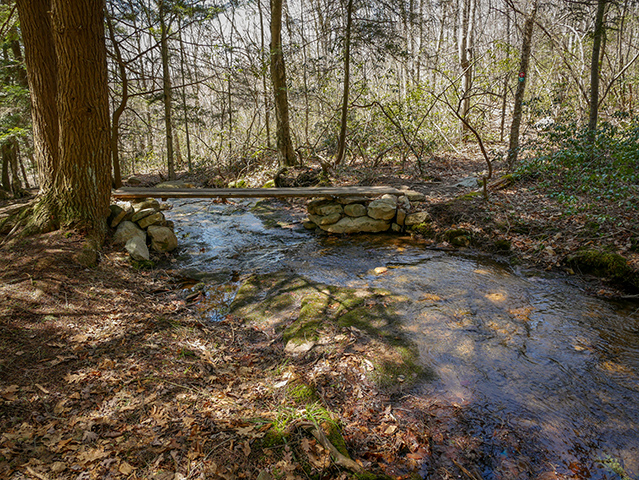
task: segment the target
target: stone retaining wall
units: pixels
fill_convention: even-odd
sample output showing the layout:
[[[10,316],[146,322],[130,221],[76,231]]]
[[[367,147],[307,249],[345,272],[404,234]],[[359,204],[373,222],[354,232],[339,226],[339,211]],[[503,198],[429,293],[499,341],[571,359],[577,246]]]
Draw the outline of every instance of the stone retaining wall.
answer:
[[[361,197],[317,198],[308,202],[307,209],[309,216],[309,221],[305,223],[305,227],[309,229],[319,228],[325,232],[340,234],[385,232],[391,230],[397,232],[402,232],[408,227],[423,223],[429,220],[428,212],[420,211],[420,203],[425,199],[424,195],[417,192],[407,191],[403,196],[397,196],[388,194],[376,199]]]

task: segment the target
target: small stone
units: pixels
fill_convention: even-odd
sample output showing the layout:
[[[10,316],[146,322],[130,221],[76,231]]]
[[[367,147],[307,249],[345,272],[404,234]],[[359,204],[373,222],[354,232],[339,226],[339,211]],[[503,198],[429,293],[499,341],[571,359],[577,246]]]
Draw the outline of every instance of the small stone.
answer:
[[[309,214],[318,214],[317,208],[321,206],[331,202],[331,199],[324,197],[320,197],[315,199],[311,200],[307,203],[307,210]]]
[[[400,226],[406,225],[405,224],[405,220],[407,215],[406,211],[402,208],[398,208],[396,218],[396,223]]]
[[[430,221],[430,216],[428,212],[418,212],[416,213],[408,214],[405,219],[404,224],[407,226],[417,225],[423,223]]]
[[[378,220],[390,220],[395,217],[396,213],[396,208],[395,204],[390,203],[387,201],[382,199],[378,199],[373,201],[369,204],[367,212],[369,217]]]
[[[390,194],[385,194],[379,199],[395,206],[397,206],[397,196]]]
[[[152,209],[156,211],[160,211],[160,204],[157,199],[149,198],[147,199],[143,199],[143,201],[133,204],[133,209],[135,213],[139,212],[146,209]]]
[[[388,269],[387,267],[376,267],[373,271],[374,274],[376,275],[380,275],[385,273],[389,270]]]
[[[140,210],[136,211],[131,218],[132,223],[133,222],[138,222],[145,217],[155,214],[157,212],[155,209],[151,208],[147,208]]]
[[[145,232],[141,229],[134,223],[130,221],[122,221],[118,226],[113,238],[113,244],[117,245],[120,244],[125,244],[132,238],[136,237],[140,237],[144,239],[146,236]]]
[[[312,349],[315,345],[315,343],[311,341],[307,341],[300,343],[295,340],[289,340],[285,347],[285,352],[292,355],[302,355],[306,353]]]
[[[420,202],[425,200],[426,196],[422,193],[411,190],[407,190],[403,192],[404,196],[406,196],[410,202]]]
[[[322,226],[330,225],[336,223],[340,220],[341,216],[339,213],[337,213],[327,216],[309,215],[311,221],[317,225]]]
[[[145,229],[152,225],[160,224],[165,221],[165,217],[161,212],[157,212],[152,215],[147,216],[143,218],[137,222],[141,229]]]
[[[402,208],[403,209],[407,212],[409,212],[411,208],[411,203],[407,196],[403,195],[398,198],[397,203],[398,208]]]
[[[344,213],[351,217],[361,217],[367,215],[367,210],[366,206],[358,203],[349,204],[344,206]]]
[[[151,246],[154,251],[162,253],[173,251],[178,247],[178,241],[174,231],[167,227],[153,225],[148,227],[147,233],[151,239]]]
[[[108,218],[108,223],[111,228],[115,228],[130,214],[132,210],[130,204],[126,204],[124,207],[114,204],[110,206],[110,214]]]
[[[335,223],[330,225],[320,225],[321,229],[330,233],[341,234],[347,234],[364,232],[369,233],[376,233],[386,231],[390,228],[390,223],[383,220],[377,220],[367,216],[359,217],[356,218],[347,216]]]
[[[396,223],[392,223],[391,226],[391,230],[396,233],[400,233],[402,230],[402,226]]]
[[[145,260],[149,260],[150,258],[149,252],[146,243],[145,238],[137,237],[133,237],[126,242],[125,247],[132,259],[139,261]]]
[[[336,214],[342,215],[343,211],[343,207],[338,204],[328,204],[319,206],[315,209],[316,215],[323,216],[330,216]]]
[[[317,225],[313,222],[309,220],[308,221],[304,221],[302,225],[307,230],[315,230],[317,227]]]
[[[347,205],[357,203],[365,203],[369,201],[369,199],[365,197],[359,196],[350,196],[346,197],[341,197],[337,198],[337,202],[343,205]]]

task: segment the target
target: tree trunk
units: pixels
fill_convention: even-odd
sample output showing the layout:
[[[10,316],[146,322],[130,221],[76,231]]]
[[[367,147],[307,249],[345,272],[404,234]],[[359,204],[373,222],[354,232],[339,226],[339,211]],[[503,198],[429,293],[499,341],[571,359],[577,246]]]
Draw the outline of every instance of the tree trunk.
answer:
[[[271,77],[274,93],[276,118],[277,124],[277,144],[280,166],[292,166],[296,164],[296,158],[290,135],[290,126],[289,121],[287,87],[285,65],[282,48],[281,32],[282,26],[282,0],[270,0],[271,10]]]
[[[538,0],[536,0],[532,7],[531,11],[527,16],[524,28],[518,83],[514,101],[513,118],[511,125],[507,163],[509,170],[513,169],[517,160],[519,147],[519,134],[522,115],[522,111],[523,99],[525,91],[532,41],[532,37],[536,15],[538,7]]]
[[[461,26],[459,46],[460,62],[462,73],[462,108],[461,115],[466,121],[470,110],[470,93],[472,86],[473,73],[472,68],[473,42],[474,8],[473,7],[474,0],[462,0],[461,9]],[[461,135],[462,141],[466,141],[470,133],[467,122],[462,122],[461,131]]]
[[[591,147],[594,147],[595,136],[597,128],[599,100],[599,70],[602,39],[605,33],[604,22],[605,12],[608,0],[598,0],[593,41],[593,47],[591,61],[591,71],[590,109],[588,128],[588,136]]]
[[[116,64],[118,68],[122,89],[122,93],[119,105],[113,110],[111,125],[111,150],[112,154],[113,186],[119,189],[122,185],[119,152],[119,121],[126,108],[129,96],[128,89],[128,78],[125,64],[122,57],[121,51],[116,39],[112,19],[107,15],[107,25],[112,46],[114,51]]]
[[[179,29],[180,55],[180,63],[182,82],[182,97],[185,133],[186,146],[187,152],[187,161],[189,173],[192,173],[193,168],[192,164],[191,145],[189,125],[186,89],[186,71],[184,49],[185,49],[182,34],[182,29],[180,24]]]
[[[347,13],[347,21],[345,33],[344,66],[344,77],[343,96],[341,118],[341,126],[339,139],[337,156],[335,162],[336,166],[340,165],[343,159],[345,150],[348,110],[350,74],[350,50],[351,36],[353,0],[348,0]]]
[[[34,144],[34,150],[41,200],[34,221],[44,231],[54,229],[55,204],[52,200],[54,193],[54,183],[59,167],[58,152],[59,130],[56,102],[57,90],[57,64],[50,13],[52,0],[17,0],[17,4],[23,41],[30,94]]]
[[[264,41],[265,33],[261,0],[258,0],[258,7],[260,27],[260,38],[261,60],[260,64],[262,73],[263,98],[264,104],[265,123],[267,142],[267,146],[270,150],[271,146],[270,119],[270,113],[268,97],[267,78],[267,71],[266,67],[267,63],[265,57],[265,45]]]
[[[32,110],[36,159],[41,185],[40,196],[34,210],[33,226],[41,230],[48,230],[60,226],[72,226],[86,232],[96,244],[104,240],[110,195],[109,166],[110,162],[107,75],[104,30],[104,3],[100,0],[79,0],[72,2],[61,0],[18,0],[18,8],[25,47],[25,58],[32,99]]]
[[[160,15],[160,41],[163,76],[163,93],[165,120],[165,128],[167,156],[167,161],[168,177],[170,181],[176,179],[173,147],[172,105],[172,87],[170,73],[168,43],[168,34],[167,30],[165,5],[164,4],[165,0],[160,0],[159,17]]]

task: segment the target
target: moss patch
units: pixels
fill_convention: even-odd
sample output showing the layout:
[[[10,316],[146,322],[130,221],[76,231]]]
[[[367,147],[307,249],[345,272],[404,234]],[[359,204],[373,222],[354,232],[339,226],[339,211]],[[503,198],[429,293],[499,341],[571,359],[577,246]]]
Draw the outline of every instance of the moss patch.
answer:
[[[625,283],[629,283],[635,286],[639,286],[639,279],[625,258],[617,253],[588,249],[583,249],[567,258],[567,263],[574,268],[576,268],[583,272],[603,277],[607,277],[619,282]]]

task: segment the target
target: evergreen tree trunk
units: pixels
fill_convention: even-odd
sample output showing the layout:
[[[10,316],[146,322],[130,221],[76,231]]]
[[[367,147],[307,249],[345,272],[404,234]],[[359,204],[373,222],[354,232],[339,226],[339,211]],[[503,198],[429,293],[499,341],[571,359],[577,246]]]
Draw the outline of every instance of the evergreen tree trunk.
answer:
[[[271,0],[271,78],[273,85],[277,126],[277,132],[276,132],[280,166],[284,167],[288,166],[292,166],[296,164],[296,158],[290,135],[290,126],[289,121],[287,87],[285,65],[282,48],[281,32],[282,28],[282,0]]]
[[[34,209],[33,227],[46,231],[61,226],[71,226],[88,233],[94,245],[104,240],[110,195],[110,134],[109,130],[106,52],[104,34],[104,4],[102,0],[17,0],[18,9],[25,47],[25,59],[31,92],[35,150],[41,189],[39,198]]]
[[[511,125],[507,161],[508,168],[512,171],[517,160],[519,148],[519,135],[522,116],[522,107],[525,90],[532,43],[532,37],[536,15],[538,7],[538,0],[536,0],[532,7],[531,11],[527,16],[524,28],[524,33],[522,43],[522,47],[518,83],[514,101],[513,118]]]
[[[45,232],[55,228],[56,207],[54,197],[54,182],[59,170],[58,151],[59,129],[56,102],[57,90],[57,64],[50,13],[52,0],[17,0],[17,4],[23,41],[30,94],[34,144],[34,153],[37,169],[40,201],[34,213],[33,223]]]

